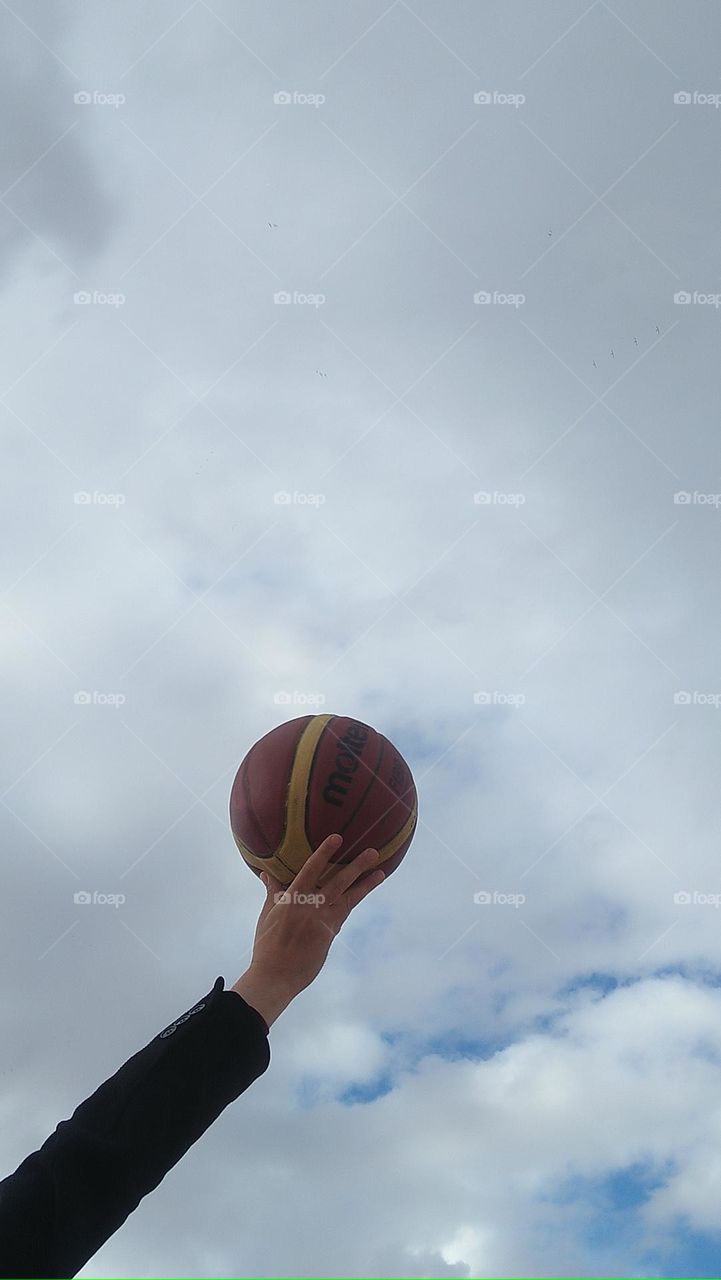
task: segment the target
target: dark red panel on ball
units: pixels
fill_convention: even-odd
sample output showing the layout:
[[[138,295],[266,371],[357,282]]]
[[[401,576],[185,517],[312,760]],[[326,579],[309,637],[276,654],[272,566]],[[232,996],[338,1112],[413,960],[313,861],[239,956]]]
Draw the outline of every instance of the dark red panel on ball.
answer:
[[[415,835],[416,826],[415,824],[409,836],[392,856],[381,864],[379,868],[374,868],[359,878],[357,883],[361,883],[366,879],[373,875],[375,870],[382,869],[387,877],[399,866],[407,851]]]
[[[242,762],[231,790],[230,811],[232,829],[254,854],[260,857],[272,856],[280,846],[285,828],[287,795],[294,759],[300,737],[313,716],[304,716],[278,726],[262,737],[251,749]]]

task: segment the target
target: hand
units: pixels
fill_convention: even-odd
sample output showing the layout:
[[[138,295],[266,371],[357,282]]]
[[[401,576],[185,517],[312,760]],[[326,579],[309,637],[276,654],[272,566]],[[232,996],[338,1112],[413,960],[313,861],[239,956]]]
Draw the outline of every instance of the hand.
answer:
[[[334,833],[321,843],[287,887],[265,871],[262,877],[268,892],[257,923],[250,967],[231,988],[262,1015],[269,1027],[290,1002],[316,978],[326,959],[332,942],[353,908],[385,878],[384,871],[375,868],[379,858],[378,850],[370,848],[363,850],[348,864],[337,867],[329,861],[342,845],[342,836]]]

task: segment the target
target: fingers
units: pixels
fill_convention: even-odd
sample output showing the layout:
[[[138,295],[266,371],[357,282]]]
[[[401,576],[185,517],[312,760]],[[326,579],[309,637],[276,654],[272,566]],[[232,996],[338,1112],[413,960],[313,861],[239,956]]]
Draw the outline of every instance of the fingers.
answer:
[[[327,837],[310,856],[297,874],[292,883],[294,889],[300,892],[313,891],[317,887],[321,877],[328,866],[331,857],[335,854],[342,844],[342,835],[335,833]]]
[[[272,873],[264,869],[260,874],[264,886],[269,894],[272,892],[282,890],[284,886],[282,884]]]
[[[385,873],[380,868],[361,882],[357,884],[348,891],[346,896],[348,905],[349,912],[353,910],[370,892],[381,884],[385,878]]]
[[[275,904],[275,895],[283,890],[284,886],[272,874],[267,871],[262,871],[260,875],[266,877],[265,881],[261,880],[266,892],[266,896],[261,908],[259,916],[259,922],[264,920]]]
[[[313,892],[318,888],[322,888],[326,906],[330,906],[345,895],[349,910],[359,903],[369,892],[383,881],[385,873],[379,869],[375,874],[370,875],[380,855],[376,849],[369,848],[356,855],[350,863],[336,867],[330,860],[342,846],[342,836],[337,832],[326,838],[311,855],[296,876],[289,887],[298,892]],[[362,876],[362,883],[356,884]]]
[[[372,869],[378,863],[379,853],[375,848],[368,848],[356,855],[351,862],[339,868],[331,878],[324,880],[323,889],[327,902],[331,904],[338,900],[360,876]]]
[[[272,894],[267,894],[258,916],[256,924],[256,937],[268,927],[268,919],[274,905]]]
[[[269,872],[268,868],[262,867],[257,873],[257,877],[263,886],[265,891],[268,892],[276,887],[283,888],[280,883],[279,879],[275,879],[273,872]]]

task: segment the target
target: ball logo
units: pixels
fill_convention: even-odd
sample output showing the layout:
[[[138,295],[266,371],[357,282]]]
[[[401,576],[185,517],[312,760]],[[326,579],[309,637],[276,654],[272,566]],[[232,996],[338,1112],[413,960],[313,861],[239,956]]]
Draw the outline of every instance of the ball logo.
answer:
[[[360,757],[368,737],[368,728],[358,722],[352,722],[343,737],[339,738],[334,770],[329,775],[323,791],[323,797],[326,802],[337,807],[342,807],[353,776],[357,769]]]

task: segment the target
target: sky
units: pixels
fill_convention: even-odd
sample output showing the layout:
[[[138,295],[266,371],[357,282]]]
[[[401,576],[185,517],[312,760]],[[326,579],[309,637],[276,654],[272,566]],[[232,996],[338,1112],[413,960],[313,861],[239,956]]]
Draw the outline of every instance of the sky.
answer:
[[[227,824],[230,784],[249,746],[275,725],[310,711],[356,716],[389,736],[413,768],[420,800],[418,832],[401,868],[353,913],[319,977],[271,1028],[271,1067],[223,1115],[81,1272],[81,1276],[718,1276],[721,1265],[721,978],[719,552],[721,441],[719,434],[718,6],[625,0],[320,2],[0,3],[0,101],[7,127],[0,155],[1,680],[6,731],[0,739],[3,1172],[12,1172],[84,1098],[223,976],[229,987],[246,968],[263,889],[240,860]]]

